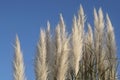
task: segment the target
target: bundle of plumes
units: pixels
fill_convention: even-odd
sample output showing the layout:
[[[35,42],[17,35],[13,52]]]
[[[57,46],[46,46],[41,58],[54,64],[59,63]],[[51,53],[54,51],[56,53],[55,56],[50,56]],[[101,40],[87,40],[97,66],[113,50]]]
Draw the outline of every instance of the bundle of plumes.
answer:
[[[101,7],[98,12],[94,8],[94,27],[89,24],[87,25],[88,27],[86,32],[84,28],[86,25],[86,17],[83,9],[81,5],[78,14],[78,16],[74,16],[73,20],[73,24],[71,34],[68,34],[66,30],[66,26],[62,16],[62,14],[60,14],[60,20],[55,30],[54,35],[51,35],[50,28],[50,24],[48,21],[47,26],[47,30],[45,30],[41,29],[40,34],[40,39],[37,45],[37,51],[34,63],[35,65],[35,76],[36,80],[116,80],[118,79],[117,74],[117,63],[116,50],[116,46],[114,32],[113,27],[109,18],[108,14],[106,14],[106,17],[104,21],[104,18],[103,13]],[[18,55],[22,55],[21,54],[20,50],[18,53],[20,46],[18,46],[18,38],[17,38],[15,50],[16,57],[14,63],[14,80],[23,80],[25,79],[23,65],[17,65],[18,61],[20,63],[18,64],[23,64],[22,57]],[[15,78],[18,77],[20,76],[24,78],[19,79]],[[18,75],[17,73],[19,72],[19,76],[16,75]]]

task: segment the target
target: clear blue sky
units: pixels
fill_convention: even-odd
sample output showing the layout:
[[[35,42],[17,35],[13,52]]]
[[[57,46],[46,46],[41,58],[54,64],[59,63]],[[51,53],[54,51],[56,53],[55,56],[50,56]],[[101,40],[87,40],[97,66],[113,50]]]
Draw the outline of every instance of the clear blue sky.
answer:
[[[117,45],[118,47],[118,54],[120,51],[120,7],[120,1],[118,0],[74,0],[0,0],[0,80],[13,80],[13,70],[12,65],[14,50],[13,46],[15,39],[16,33],[17,33],[21,42],[21,46],[24,58],[26,69],[26,75],[28,80],[34,80],[34,66],[33,68],[34,62],[34,58],[36,49],[36,45],[39,38],[39,31],[41,27],[44,28],[46,28],[46,24],[47,20],[49,20],[53,29],[58,22],[59,20],[59,13],[62,13],[69,32],[72,20],[74,13],[76,15],[80,5],[81,3],[83,7],[87,16],[87,21],[91,22],[92,25],[93,23],[93,9],[95,6],[97,10],[101,6],[104,12],[104,13],[108,13],[113,24],[115,32]]]

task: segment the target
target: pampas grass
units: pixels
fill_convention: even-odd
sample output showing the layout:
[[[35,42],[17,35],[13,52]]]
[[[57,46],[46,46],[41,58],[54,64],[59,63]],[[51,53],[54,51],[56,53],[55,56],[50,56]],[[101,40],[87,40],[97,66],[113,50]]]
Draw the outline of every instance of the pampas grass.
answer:
[[[36,80],[48,80],[48,67],[46,63],[46,57],[47,53],[46,48],[46,36],[45,31],[41,30],[40,35],[40,40],[37,45],[37,52],[35,60],[35,70]]]
[[[116,66],[115,66],[117,62],[116,59],[116,52],[114,35],[113,28],[110,20],[107,14],[106,19],[106,24],[108,25],[105,25],[105,22],[103,14],[101,7],[98,12],[94,8],[94,33],[90,24],[88,24],[88,31],[86,32],[84,31],[85,21],[85,15],[82,6],[80,6],[80,9],[78,13],[78,17],[74,16],[73,23],[72,32],[70,35],[70,39],[68,36],[66,30],[66,26],[63,19],[62,14],[60,14],[60,21],[56,28],[55,33],[55,39],[54,36],[50,38],[50,29],[48,26],[46,37],[47,35],[47,43],[46,47],[48,47],[47,50],[47,56],[50,57],[46,63],[47,64],[51,64],[48,68],[48,72],[50,72],[51,76],[48,76],[48,79],[51,80],[116,80],[117,73],[116,70]],[[52,45],[52,49],[48,46]],[[105,32],[105,27],[107,30],[107,32]],[[51,65],[53,68],[52,70],[50,67]],[[52,54],[52,55],[49,54],[53,53]]]
[[[56,70],[55,75],[56,73],[55,78],[57,80],[65,80],[67,77],[68,63],[69,61],[68,60],[69,46],[68,47],[69,43],[69,39],[67,38],[67,34],[65,30],[65,25],[63,19],[62,14],[60,14],[60,21],[57,27],[56,28],[56,29],[55,34],[56,32],[55,39],[55,72]]]
[[[15,47],[14,61],[13,63],[14,63],[13,65],[14,69],[14,80],[26,80],[26,78],[24,72],[24,65],[23,58],[20,46],[20,42],[18,36],[16,36]]]
[[[71,35],[72,39],[72,49],[74,50],[71,50],[72,52],[73,57],[72,55],[71,58],[73,58],[73,63],[72,63],[75,74],[76,76],[79,70],[79,63],[82,57],[82,51],[83,43],[84,29],[84,20],[85,22],[84,17],[84,12],[82,6],[80,6],[80,10],[78,14],[78,20],[75,15],[74,17],[72,31],[72,37]]]
[[[102,9],[100,8],[97,15],[96,10],[94,13],[94,20],[95,18],[94,22],[95,26],[94,32],[95,36],[95,44],[94,42],[95,50],[95,54],[97,58],[96,64],[97,62],[96,67],[96,77],[97,75],[99,79],[102,73],[103,67],[102,68],[103,63],[102,58],[104,57],[103,54],[104,42],[103,44],[104,40],[104,26],[105,28],[104,21],[103,17],[104,19]]]
[[[112,25],[112,24],[108,15],[107,13],[106,17],[106,21],[107,31],[106,35],[107,33],[106,40],[106,52],[109,54],[107,54],[109,65],[109,69],[110,67],[108,74],[111,80],[115,80],[117,78],[116,75],[117,75],[116,72],[117,63],[116,60],[117,59],[116,55],[117,57],[116,52],[116,45],[115,40],[114,31]]]
[[[78,16],[74,15],[73,21],[72,30],[71,34],[67,34],[66,27],[62,14],[60,14],[60,20],[55,29],[54,35],[51,34],[50,25],[49,20],[47,23],[47,29],[45,30],[41,30],[40,33],[40,39],[37,45],[37,50],[35,60],[35,80],[116,80],[118,79],[117,75],[117,63],[116,46],[114,33],[114,29],[107,13],[106,17],[102,14],[104,14],[101,8],[97,11],[94,7],[94,25],[91,26],[89,22],[86,26],[86,18],[82,5],[80,5],[80,8],[78,12]],[[16,38],[15,54],[14,67],[14,76],[15,80],[23,80],[25,79],[24,72],[24,68],[21,51],[20,50],[20,46],[18,38]],[[86,30],[83,28],[88,27]]]
[[[46,63],[48,64],[48,76],[49,80],[53,80],[54,78],[54,74],[53,76],[54,72],[54,67],[53,69],[54,65],[54,59],[55,55],[54,52],[54,48],[52,47],[54,47],[51,34],[50,31],[50,24],[48,20],[47,24],[46,37],[46,48],[47,54],[46,55],[47,59],[46,57],[47,61]]]

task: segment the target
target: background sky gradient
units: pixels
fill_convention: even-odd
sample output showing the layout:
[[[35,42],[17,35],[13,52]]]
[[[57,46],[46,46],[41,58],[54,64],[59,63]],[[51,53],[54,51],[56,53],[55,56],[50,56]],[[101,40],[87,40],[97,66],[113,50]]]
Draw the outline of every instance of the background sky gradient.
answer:
[[[59,14],[62,13],[63,15],[63,17],[67,26],[67,30],[70,31],[71,29],[72,22],[73,16],[75,13],[76,15],[79,9],[81,3],[83,7],[86,15],[87,21],[88,22],[93,25],[93,12],[94,6],[97,10],[101,7],[103,10],[104,14],[108,13],[113,24],[116,38],[117,46],[117,53],[118,53],[120,52],[120,7],[120,0],[75,0],[0,0],[0,80],[13,80],[13,67],[12,62],[13,64],[14,47],[13,47],[15,39],[16,34],[18,34],[21,44],[21,48],[23,53],[26,71],[27,80],[35,80],[34,71],[34,66],[33,68],[34,63],[34,59],[36,50],[36,45],[38,41],[40,28],[46,28],[46,24],[49,19],[51,25],[52,32],[53,30],[57,24],[59,20]],[[120,54],[118,54],[118,56],[120,55]]]

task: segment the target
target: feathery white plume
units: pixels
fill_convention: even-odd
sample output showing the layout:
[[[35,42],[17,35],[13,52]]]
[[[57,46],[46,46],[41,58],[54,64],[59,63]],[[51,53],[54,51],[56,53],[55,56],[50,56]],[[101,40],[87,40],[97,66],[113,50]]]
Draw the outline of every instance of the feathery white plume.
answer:
[[[37,53],[35,61],[35,70],[36,80],[48,80],[48,69],[46,61],[46,55],[47,57],[46,52],[46,36],[45,31],[41,30],[40,35],[40,40],[38,44],[37,45]]]
[[[47,24],[46,37],[46,45],[47,57],[48,71],[48,78],[49,80],[53,80],[54,76],[53,73],[54,75],[54,67],[53,69],[54,65],[54,61],[55,53],[54,55],[53,45],[50,32],[50,24],[48,20]]]
[[[74,67],[75,75],[77,75],[78,72],[79,70],[79,62],[81,59],[82,58],[82,46],[83,46],[83,42],[82,41],[83,41],[82,36],[83,36],[83,28],[80,28],[84,26],[80,26],[77,23],[76,17],[75,16],[73,21],[73,28],[72,28],[72,48],[73,50],[72,51],[73,52],[73,57],[72,58],[73,58],[73,67]],[[78,20],[79,21],[80,19]],[[81,23],[79,22],[79,23]],[[81,24],[80,25],[81,25]]]
[[[14,80],[26,80],[24,72],[24,65],[23,58],[20,46],[20,44],[18,36],[16,36],[15,46],[15,50],[14,61],[14,65],[13,63],[14,69]]]

